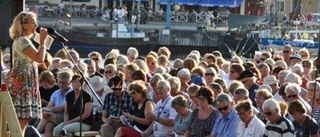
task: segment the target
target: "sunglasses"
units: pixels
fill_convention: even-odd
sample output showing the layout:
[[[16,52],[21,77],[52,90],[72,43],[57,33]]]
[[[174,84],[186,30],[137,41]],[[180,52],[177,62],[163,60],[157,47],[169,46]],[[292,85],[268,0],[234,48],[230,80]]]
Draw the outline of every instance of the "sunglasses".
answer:
[[[231,70],[230,73],[235,73],[235,71]]]
[[[289,51],[283,51],[283,53],[289,53]]]
[[[220,111],[227,110],[229,108],[229,104],[223,107],[217,109]]]
[[[246,81],[240,81],[244,84],[249,80],[244,80]]]
[[[288,95],[287,98],[294,98],[298,97],[298,95]]]
[[[112,71],[105,71],[104,73],[108,74],[109,72],[111,75]]]
[[[4,61],[5,64],[10,63],[10,61]]]
[[[100,59],[98,58],[90,58],[93,60],[98,61]]]
[[[264,58],[260,58],[261,61],[267,60]]]
[[[205,76],[214,76],[214,74],[212,73],[206,73]]]
[[[240,63],[237,61],[232,61],[229,63]]]
[[[113,88],[111,89],[117,91],[122,90],[122,88]]]
[[[264,112],[264,114],[268,116],[272,115],[272,112]]]

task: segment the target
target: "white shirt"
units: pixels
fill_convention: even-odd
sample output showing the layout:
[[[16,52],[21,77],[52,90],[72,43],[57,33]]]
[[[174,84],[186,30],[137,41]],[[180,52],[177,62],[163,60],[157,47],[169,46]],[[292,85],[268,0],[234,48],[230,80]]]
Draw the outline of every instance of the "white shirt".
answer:
[[[171,107],[171,103],[173,99],[173,97],[169,95],[166,100],[159,100],[156,104],[155,109],[155,113],[154,113],[158,118],[158,114],[160,118],[168,118],[174,120],[176,115],[177,115],[177,112]],[[166,137],[173,131],[173,127],[165,126],[157,122],[156,121],[153,125],[153,136],[156,137]]]
[[[262,137],[264,133],[265,128],[265,124],[259,119],[254,115],[250,122],[249,121],[248,127],[245,127],[245,124],[241,121],[238,126],[237,133],[237,137]]]

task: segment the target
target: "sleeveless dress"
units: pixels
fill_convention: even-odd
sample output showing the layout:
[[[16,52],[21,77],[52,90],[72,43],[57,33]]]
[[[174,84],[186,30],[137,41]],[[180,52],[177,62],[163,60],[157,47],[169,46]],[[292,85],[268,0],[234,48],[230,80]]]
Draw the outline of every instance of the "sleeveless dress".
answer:
[[[13,49],[12,53],[13,57],[13,63],[11,71],[9,76],[8,91],[10,92],[17,116],[21,119],[37,118],[41,118],[42,114],[41,109],[41,101],[39,89],[37,63],[22,53],[26,48],[30,47],[37,50],[34,46],[30,40],[23,36],[22,36],[14,41],[12,49]]]
[[[138,107],[138,103],[137,103],[133,112],[133,115],[140,118],[145,118],[145,114],[144,113],[145,109],[145,105],[147,101],[151,101],[148,99],[146,99],[140,109]],[[133,121],[132,125],[136,125],[141,131],[145,131],[148,127],[149,126],[143,125],[135,121]]]

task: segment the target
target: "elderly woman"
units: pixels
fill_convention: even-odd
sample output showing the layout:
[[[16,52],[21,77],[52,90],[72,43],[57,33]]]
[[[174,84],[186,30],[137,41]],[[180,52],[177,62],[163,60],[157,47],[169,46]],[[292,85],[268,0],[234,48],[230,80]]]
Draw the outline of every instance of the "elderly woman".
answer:
[[[173,108],[176,110],[177,114],[175,118],[174,129],[174,134],[183,135],[187,129],[188,125],[189,127],[192,112],[193,111],[188,108],[188,101],[185,97],[181,95],[177,95],[172,101],[171,106]]]
[[[186,137],[206,136],[210,134],[215,124],[215,121],[218,115],[218,111],[211,105],[214,102],[215,98],[214,93],[210,88],[206,87],[201,87],[198,92],[197,95],[197,102],[198,108],[193,111],[191,117],[190,124],[185,134]]]
[[[301,91],[299,93],[301,97],[305,100],[307,99],[307,93],[306,89],[302,87],[302,78],[298,75],[298,74],[291,72],[287,74],[284,79],[285,82],[289,82],[299,84],[297,85],[301,86],[300,90],[301,88]]]
[[[116,76],[117,72],[117,68],[116,65],[112,64],[109,64],[105,66],[104,72],[104,76],[106,84],[106,86],[109,81],[109,79],[115,76]]]
[[[150,125],[153,121],[150,119],[146,118],[146,113],[149,112],[153,112],[155,108],[155,104],[151,100],[147,99],[147,88],[145,82],[141,80],[137,80],[135,81],[134,81],[129,85],[128,90],[131,94],[132,97],[137,103],[132,113],[131,114],[127,112],[123,112],[123,116],[124,116],[131,121],[132,121],[130,125],[135,126],[138,128],[142,131],[146,130]],[[130,136],[137,137],[141,136],[140,133],[131,127],[125,126],[123,126],[118,129],[116,134],[115,137],[128,137]]]
[[[311,72],[313,69],[313,65],[310,59],[305,59],[307,60],[302,60],[303,74],[303,75],[306,79],[311,80]]]
[[[188,83],[191,78],[191,75],[189,70],[185,68],[181,69],[179,72],[178,70],[177,76],[180,80],[181,84],[181,91],[186,91],[186,90],[189,86],[189,84]]]
[[[289,103],[290,103],[295,100],[300,100],[302,102],[306,109],[308,114],[311,114],[311,110],[312,110],[310,105],[300,96],[301,87],[298,84],[289,82],[285,89],[285,93]]]
[[[189,97],[187,93],[181,91],[180,88],[181,90],[181,86],[180,79],[177,77],[171,77],[166,80],[170,83],[171,89],[170,93],[173,97],[178,95],[182,95],[189,100]]]
[[[270,99],[268,98],[273,98],[273,95],[266,89],[262,89],[258,90],[256,94],[256,98],[255,98],[256,100],[257,108],[259,111],[259,113],[257,113],[257,117],[265,123],[267,122],[267,119],[266,119],[264,114],[262,110],[262,106],[265,100]]]
[[[210,67],[206,69],[205,72],[204,78],[206,82],[206,85],[208,85],[212,83],[214,79],[215,78],[216,78],[218,74],[217,74],[216,70],[212,67]]]
[[[197,85],[194,85],[190,86],[187,90],[187,92],[192,102],[190,103],[189,108],[192,110],[196,110],[194,109],[198,108],[197,101],[197,97],[196,97],[198,92],[200,88],[201,87]]]
[[[85,92],[82,88],[84,80],[83,79],[80,75],[74,75],[72,78],[71,82],[72,82],[73,91],[69,92],[66,96],[66,102],[64,106],[63,122],[58,125],[54,128],[53,135],[54,137],[61,136],[61,131],[68,132],[66,133],[80,132],[79,127],[81,123],[82,127],[82,131],[86,131],[90,130],[92,122],[93,114],[93,99],[89,93]],[[82,93],[82,97],[80,96]]]
[[[232,63],[230,66],[229,75],[229,77],[226,81],[228,86],[229,84],[230,86],[230,83],[240,77],[240,75],[245,69],[243,65],[238,63]]]
[[[301,101],[297,100],[291,102],[288,110],[289,112],[293,118],[294,119],[293,124],[295,128],[295,132],[296,136],[303,137],[316,137],[320,136],[318,134],[319,127],[316,121],[310,116],[305,112],[307,111],[306,109]]]
[[[307,97],[309,101],[309,103],[312,109],[312,111],[314,114],[317,110],[319,105],[317,100],[319,100],[320,98],[320,83],[316,81],[309,81],[307,85]],[[319,111],[320,113],[320,108]]]

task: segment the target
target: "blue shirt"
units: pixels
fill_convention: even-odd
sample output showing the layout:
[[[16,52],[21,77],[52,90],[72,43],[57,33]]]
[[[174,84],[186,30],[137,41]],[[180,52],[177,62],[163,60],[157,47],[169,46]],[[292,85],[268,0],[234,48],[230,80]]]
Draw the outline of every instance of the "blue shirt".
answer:
[[[239,118],[235,109],[232,109],[230,114],[226,117],[222,117],[224,116],[220,113],[217,119],[216,120],[213,130],[211,134],[215,135],[217,137],[236,137],[237,135],[237,131],[238,125],[240,122],[240,118]]]
[[[71,92],[73,89],[72,87],[69,87],[68,92],[63,95],[62,91],[61,90],[61,89],[56,90],[51,96],[50,99],[50,101],[54,102],[54,107],[58,107],[64,105],[67,93]]]

